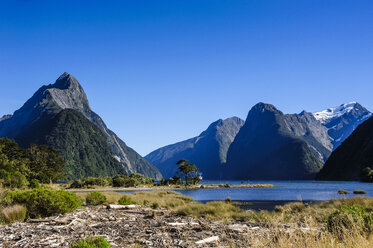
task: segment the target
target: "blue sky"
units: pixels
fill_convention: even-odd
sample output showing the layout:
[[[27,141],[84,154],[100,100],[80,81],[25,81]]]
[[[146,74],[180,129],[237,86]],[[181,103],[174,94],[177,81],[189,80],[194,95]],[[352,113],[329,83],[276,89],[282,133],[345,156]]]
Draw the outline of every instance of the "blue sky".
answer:
[[[373,112],[373,0],[361,0],[188,0],[78,1],[2,0],[0,6],[0,115],[14,112],[43,84],[53,83],[58,76],[66,71],[72,74],[80,81],[88,96],[92,109],[100,115],[109,127],[114,131],[129,145],[143,155],[159,147],[198,135],[212,122],[220,118],[235,116],[245,118],[251,107],[259,101],[271,103],[286,113],[297,113],[303,110],[315,111],[356,100]]]

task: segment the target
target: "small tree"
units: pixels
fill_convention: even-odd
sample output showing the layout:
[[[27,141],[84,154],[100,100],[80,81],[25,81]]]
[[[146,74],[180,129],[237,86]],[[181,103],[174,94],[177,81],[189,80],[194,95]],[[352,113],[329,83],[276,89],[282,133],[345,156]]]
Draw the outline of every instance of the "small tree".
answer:
[[[200,179],[197,174],[199,171],[195,164],[189,163],[188,162],[188,161],[184,159],[181,159],[175,164],[179,165],[179,169],[178,167],[180,173],[184,174],[186,185],[191,184],[197,184],[200,180]]]

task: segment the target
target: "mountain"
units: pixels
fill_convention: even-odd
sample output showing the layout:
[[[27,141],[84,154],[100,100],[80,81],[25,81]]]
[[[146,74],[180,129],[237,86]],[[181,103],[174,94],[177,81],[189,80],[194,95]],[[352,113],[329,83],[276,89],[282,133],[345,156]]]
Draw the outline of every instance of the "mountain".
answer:
[[[324,166],[317,176],[316,180],[362,180],[362,170],[366,167],[373,169],[373,117],[370,118],[356,128],[350,136],[334,151],[326,162]]]
[[[225,176],[230,179],[311,179],[317,174],[323,165],[315,153],[305,140],[308,139],[320,144],[314,136],[313,132],[305,123],[309,117],[313,123],[312,116],[306,113],[302,115],[285,115],[271,104],[259,103],[251,109],[243,126],[238,133],[228,150]]]
[[[203,132],[199,136],[180,142],[160,148],[152,152],[148,155],[144,157],[159,169],[165,178],[169,178],[175,175],[177,168],[176,162],[180,159],[186,159],[193,163],[195,163],[202,173],[204,179],[216,179],[221,177],[221,167],[226,161],[226,157],[229,146],[233,141],[237,133],[244,123],[244,121],[237,117],[233,117],[223,120],[221,119],[213,123]]]
[[[330,108],[319,112],[313,113],[313,116],[323,124],[328,130],[328,134],[332,139],[333,150],[337,148],[347,137],[349,137],[356,127],[372,116],[372,113],[358,103],[356,102],[352,102],[344,104],[337,107]]]
[[[83,178],[90,176],[114,176],[118,174],[128,173],[123,166],[114,158],[113,153],[108,145],[106,137],[100,129],[86,118],[82,113],[72,109],[64,109],[55,115],[41,118],[17,136],[17,140],[21,140],[24,144],[41,144],[50,146],[57,150],[64,159],[66,163],[65,168],[66,179],[71,180]]]
[[[92,123],[99,128],[106,138],[109,145],[117,161],[121,163],[127,173],[137,172],[158,180],[162,177],[158,169],[152,165],[124,143],[115,133],[108,129],[104,122],[96,113],[91,110],[87,97],[82,87],[76,79],[68,73],[64,73],[58,78],[54,84],[47,85],[40,88],[19,110],[15,111],[13,115],[3,119],[0,123],[0,137],[7,137],[15,140],[23,146],[29,145],[33,140],[25,131],[31,128],[35,128],[36,124],[45,123],[64,109],[72,109],[79,112]],[[70,160],[66,156],[65,159]]]

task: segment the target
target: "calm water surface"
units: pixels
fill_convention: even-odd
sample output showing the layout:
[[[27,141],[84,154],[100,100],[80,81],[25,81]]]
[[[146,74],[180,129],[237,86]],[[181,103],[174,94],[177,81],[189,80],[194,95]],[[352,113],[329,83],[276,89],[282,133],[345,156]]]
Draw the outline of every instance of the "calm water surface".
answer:
[[[256,200],[285,201],[292,201],[296,200],[313,201],[327,200],[339,198],[344,198],[356,196],[355,194],[341,195],[337,194],[338,190],[343,189],[351,193],[355,190],[359,189],[364,190],[368,193],[365,196],[373,197],[373,183],[352,182],[340,181],[337,182],[333,181],[244,181],[245,184],[272,184],[277,187],[271,188],[229,188],[207,189],[183,190],[174,190],[191,197],[198,201],[224,200],[228,195],[233,200],[252,201]],[[223,184],[228,183],[234,185],[241,184],[241,181],[211,181],[204,180],[203,184]]]

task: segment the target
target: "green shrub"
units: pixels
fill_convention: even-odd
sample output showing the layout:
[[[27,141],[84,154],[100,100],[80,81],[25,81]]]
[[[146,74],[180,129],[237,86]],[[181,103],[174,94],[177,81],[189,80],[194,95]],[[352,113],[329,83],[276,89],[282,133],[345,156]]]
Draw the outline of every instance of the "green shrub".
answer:
[[[328,218],[327,225],[329,232],[335,234],[338,238],[343,239],[344,235],[348,233],[357,234],[370,234],[373,230],[373,213],[367,213],[365,209],[361,206],[357,205],[351,206],[343,206],[339,209],[330,214]]]
[[[9,191],[4,194],[2,203],[6,206],[10,206],[16,204],[20,204],[26,206],[27,210],[27,216],[31,218],[46,217],[65,213],[70,212],[76,209],[82,205],[82,203],[77,195],[73,193],[63,190],[54,191],[50,189],[46,188],[36,188],[38,189],[27,190]]]
[[[182,185],[183,183],[182,178],[178,176],[175,176],[166,180],[162,178],[160,184],[161,185],[167,185],[165,186],[172,185]]]
[[[153,202],[151,206],[154,210],[155,209],[159,208],[159,206],[160,206],[158,202]]]
[[[30,188],[40,188],[40,184],[38,180],[37,179],[33,179],[33,181],[32,179],[29,185]]]
[[[130,197],[125,195],[119,199],[118,203],[121,205],[129,205],[133,204]]]
[[[356,194],[366,194],[366,191],[364,190],[354,190],[353,193]]]
[[[70,248],[110,248],[111,246],[111,244],[102,237],[93,237],[91,238],[87,238],[83,240],[78,240],[77,242],[70,244]]]
[[[338,190],[338,194],[347,194],[349,193],[345,190]]]
[[[27,211],[25,207],[21,205],[13,205],[0,210],[0,223],[3,223],[8,224],[13,222],[22,221],[26,218],[26,211]]]
[[[83,188],[84,186],[84,182],[81,180],[75,180],[70,186],[70,188]]]
[[[100,192],[96,191],[94,191],[86,195],[86,204],[91,205],[98,205],[102,204],[106,202],[106,196]]]
[[[135,187],[139,185],[149,184],[153,184],[154,183],[153,179],[149,178],[147,178],[140,174],[134,173],[129,176],[123,175],[118,175],[112,178],[112,185],[115,187]]]

